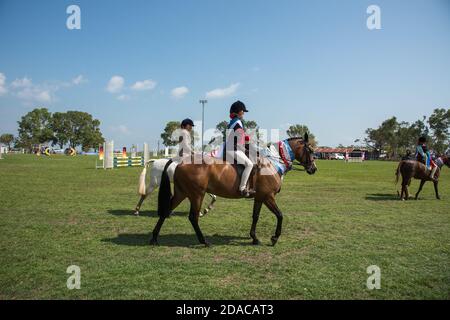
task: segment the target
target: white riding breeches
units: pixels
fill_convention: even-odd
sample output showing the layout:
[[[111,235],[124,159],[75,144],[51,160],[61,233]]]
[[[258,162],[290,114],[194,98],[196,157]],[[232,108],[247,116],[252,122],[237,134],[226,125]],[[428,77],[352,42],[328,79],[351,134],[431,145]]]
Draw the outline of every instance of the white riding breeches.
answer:
[[[241,164],[245,166],[245,168],[242,174],[239,190],[241,191],[245,189],[250,175],[253,168],[253,164],[251,160],[247,157],[243,151],[239,150],[235,151],[235,156],[238,164]]]

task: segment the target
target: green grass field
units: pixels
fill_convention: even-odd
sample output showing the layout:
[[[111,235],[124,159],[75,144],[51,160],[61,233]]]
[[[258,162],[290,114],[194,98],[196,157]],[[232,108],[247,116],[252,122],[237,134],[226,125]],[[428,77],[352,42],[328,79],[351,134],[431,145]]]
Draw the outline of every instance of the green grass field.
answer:
[[[162,228],[159,247],[148,246],[149,235],[156,222],[156,193],[144,203],[141,217],[131,215],[137,200],[137,182],[141,168],[129,168],[107,171],[94,169],[95,157],[81,156],[74,157],[56,156],[50,158],[27,155],[9,155],[0,162],[0,299],[277,299],[450,299],[450,170],[444,167],[440,182],[441,200],[435,200],[432,184],[427,183],[418,201],[399,202],[394,184],[395,162],[371,162],[348,164],[336,161],[318,161],[318,171],[313,177],[298,169],[289,173],[277,198],[284,215],[283,233],[276,247],[269,246],[276,222],[274,215],[263,207],[257,233],[263,245],[252,247],[249,235],[252,211],[252,201],[219,199],[215,209],[200,221],[203,232],[213,246],[208,248],[199,245],[187,217],[188,201],[184,202]],[[66,286],[68,265],[78,265],[81,269],[81,290],[69,290]],[[368,290],[366,267],[377,264],[381,269],[381,290]],[[416,191],[419,182],[414,181],[410,190]]]

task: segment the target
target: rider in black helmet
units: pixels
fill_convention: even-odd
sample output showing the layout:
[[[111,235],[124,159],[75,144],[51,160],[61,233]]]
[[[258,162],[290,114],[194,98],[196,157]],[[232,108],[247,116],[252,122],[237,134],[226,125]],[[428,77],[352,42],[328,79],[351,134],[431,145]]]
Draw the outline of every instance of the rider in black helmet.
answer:
[[[226,141],[226,152],[234,152],[234,157],[239,164],[243,164],[245,168],[242,174],[239,189],[242,196],[249,197],[255,193],[255,191],[248,188],[247,183],[253,167],[253,162],[245,155],[245,142],[249,140],[249,137],[245,133],[243,124],[241,120],[243,119],[244,113],[248,111],[244,103],[240,101],[235,101],[230,108],[230,116],[231,120],[226,128],[230,130],[234,131],[228,135]]]

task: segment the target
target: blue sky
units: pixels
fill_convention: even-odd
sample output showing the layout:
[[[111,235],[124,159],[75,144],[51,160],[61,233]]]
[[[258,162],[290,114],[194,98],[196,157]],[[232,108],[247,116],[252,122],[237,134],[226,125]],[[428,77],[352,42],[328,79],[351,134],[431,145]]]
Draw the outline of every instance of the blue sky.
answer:
[[[229,105],[237,99],[244,101],[250,111],[246,118],[256,121],[263,129],[279,128],[284,131],[289,124],[307,124],[322,145],[350,144],[357,138],[362,138],[367,127],[375,127],[390,115],[406,121],[413,121],[439,107],[450,107],[450,2],[445,0],[401,1],[282,1],[254,0],[74,1],[40,1],[0,0],[0,132],[16,133],[17,123],[21,116],[38,106],[46,106],[50,111],[83,110],[101,120],[103,136],[119,145],[148,142],[154,148],[166,122],[186,118],[201,120],[201,109],[198,100],[207,96],[206,128],[228,118]],[[66,7],[76,3],[81,9],[81,30],[68,30],[66,26]],[[366,9],[373,3],[381,8],[381,30],[368,30]]]

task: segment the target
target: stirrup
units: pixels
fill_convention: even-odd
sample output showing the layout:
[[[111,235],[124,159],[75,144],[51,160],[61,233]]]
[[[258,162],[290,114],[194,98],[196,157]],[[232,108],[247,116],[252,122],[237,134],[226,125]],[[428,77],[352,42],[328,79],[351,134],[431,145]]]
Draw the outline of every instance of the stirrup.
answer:
[[[241,195],[246,198],[249,198],[255,194],[256,194],[256,191],[247,189],[245,189],[240,191]]]

